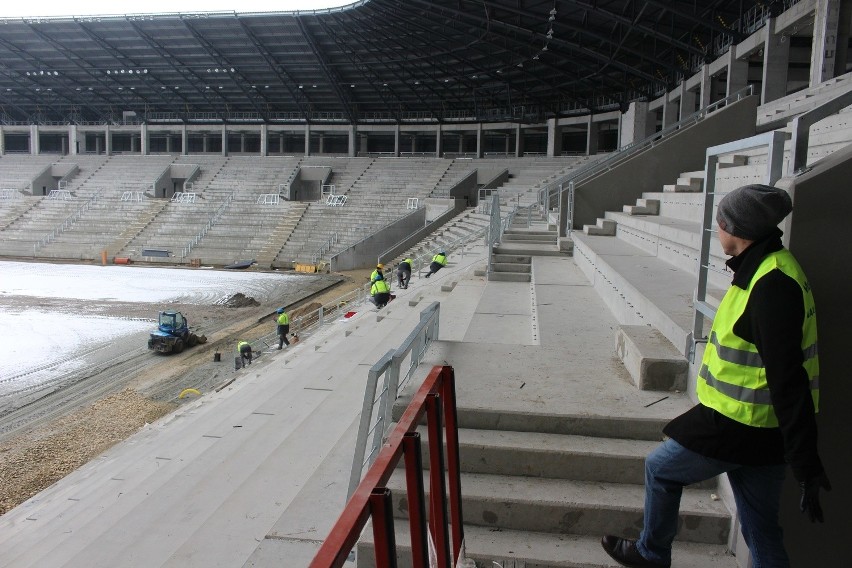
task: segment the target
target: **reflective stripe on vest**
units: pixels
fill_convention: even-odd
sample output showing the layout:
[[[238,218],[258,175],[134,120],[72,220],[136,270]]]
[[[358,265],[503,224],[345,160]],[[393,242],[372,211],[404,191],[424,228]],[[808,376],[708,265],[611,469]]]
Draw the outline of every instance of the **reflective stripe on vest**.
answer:
[[[802,327],[802,338],[803,366],[807,373],[815,410],[818,411],[819,391],[819,371],[815,307],[810,287],[801,268],[789,251],[781,250],[767,256],[762,261],[746,290],[731,285],[722,301],[716,315],[698,375],[697,394],[701,403],[736,421],[752,426],[765,427],[777,427],[778,423],[771,401],[764,365],[755,345],[735,335],[733,328],[745,310],[751,291],[758,280],[774,269],[778,269],[798,283],[803,295],[805,315]]]
[[[371,296],[379,293],[385,293],[390,291],[389,287],[386,281],[382,280],[375,281],[371,289]]]

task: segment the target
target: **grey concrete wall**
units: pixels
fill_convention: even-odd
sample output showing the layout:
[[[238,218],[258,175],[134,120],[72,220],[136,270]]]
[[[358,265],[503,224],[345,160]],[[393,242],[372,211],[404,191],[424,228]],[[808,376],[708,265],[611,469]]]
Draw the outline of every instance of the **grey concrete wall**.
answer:
[[[54,177],[54,165],[49,165],[36,176],[33,179],[30,185],[31,194],[39,196],[48,194],[52,190],[58,189],[58,178]]]
[[[312,201],[321,199],[322,185],[326,184],[332,174],[331,167],[321,167],[301,167],[296,173],[290,185],[288,199],[294,201]]]
[[[360,268],[365,268],[375,265],[380,254],[409,237],[413,233],[425,225],[426,207],[421,207],[410,214],[369,236],[334,256],[330,260],[330,270],[335,271],[350,270]]]
[[[852,505],[852,465],[852,432],[847,417],[852,394],[848,359],[852,308],[849,291],[852,280],[852,247],[848,245],[849,232],[848,225],[849,213],[852,209],[852,194],[849,190],[849,181],[852,177],[852,147],[847,147],[816,163],[811,171],[791,180],[786,179],[777,185],[790,190],[794,200],[794,211],[788,224],[789,247],[805,270],[813,290],[817,310],[820,368],[820,411],[818,415],[820,455],[834,490],[823,494],[822,503],[826,524],[810,524],[798,510],[799,490],[789,474],[782,500],[781,518],[792,566],[838,566],[848,561],[852,548],[848,535],[849,520],[847,516]]]
[[[482,189],[493,189],[498,188],[504,184],[509,178],[509,169],[503,169],[495,173],[490,178],[483,181],[483,177],[478,177],[478,181],[480,181]]]
[[[574,229],[581,229],[584,224],[592,224],[607,211],[621,211],[623,205],[632,204],[645,192],[660,192],[664,184],[674,183],[681,172],[704,170],[706,148],[755,135],[756,113],[759,97],[750,96],[714,112],[698,124],[685,128],[610,170],[606,171],[575,188]],[[566,227],[567,208],[562,206],[560,227]]]
[[[467,175],[449,190],[449,197],[464,200],[466,199],[471,205],[475,205],[477,201],[477,191],[478,187],[477,183],[478,177],[478,173],[475,169]]]
[[[451,206],[444,209],[440,215],[431,220],[428,214],[426,220],[428,224],[409,234],[405,239],[401,240],[394,245],[380,253],[377,258],[379,262],[386,263],[400,255],[423,240],[429,235],[433,233],[454,218],[465,209],[465,203],[463,199],[452,200]],[[430,208],[427,204],[427,213]],[[440,200],[445,202],[448,200]]]

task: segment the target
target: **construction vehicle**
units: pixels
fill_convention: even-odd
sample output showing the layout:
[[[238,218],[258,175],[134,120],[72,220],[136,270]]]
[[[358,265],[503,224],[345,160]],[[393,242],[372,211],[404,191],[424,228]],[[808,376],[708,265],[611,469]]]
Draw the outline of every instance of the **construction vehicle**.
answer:
[[[185,347],[192,347],[198,344],[206,343],[207,337],[203,335],[197,335],[190,330],[188,322],[181,312],[165,311],[159,313],[158,324],[158,329],[151,333],[147,348],[163,354],[181,353]]]

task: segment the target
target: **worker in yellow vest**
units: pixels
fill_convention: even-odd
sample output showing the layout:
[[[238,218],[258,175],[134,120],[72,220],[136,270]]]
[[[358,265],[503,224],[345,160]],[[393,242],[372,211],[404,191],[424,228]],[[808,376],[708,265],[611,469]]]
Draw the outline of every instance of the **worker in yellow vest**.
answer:
[[[276,313],[278,314],[277,321],[277,327],[276,329],[279,340],[278,350],[281,350],[285,343],[289,348],[290,343],[287,338],[287,334],[289,333],[290,323],[289,316],[283,308],[279,308]]]
[[[378,263],[375,268],[370,277],[370,282],[371,284],[377,280],[384,277],[383,272],[384,265],[382,263]]]
[[[433,274],[437,272],[442,268],[446,266],[447,260],[445,251],[440,251],[438,254],[434,255],[431,263],[430,264],[430,271],[424,277],[428,278]]]
[[[832,489],[817,451],[817,427],[815,416],[819,407],[819,370],[815,303],[808,280],[794,256],[782,246],[779,224],[792,210],[792,200],[785,191],[767,185],[748,185],[727,193],[718,203],[718,237],[725,254],[732,257],[726,263],[735,275],[717,310],[697,377],[698,405],[667,424],[663,432],[669,437],[646,458],[644,526],[638,541],[605,535],[601,543],[606,552],[622,565],[640,567],[670,567],[672,542],[678,527],[678,512],[683,487],[726,473],[735,499],[742,532],[756,567],[788,568],[790,564],[784,546],[778,518],[783,481],[788,463],[800,489],[799,507],[812,522],[823,522],[819,491]]]
[[[250,343],[246,341],[242,340],[237,343],[237,351],[239,356],[240,362],[240,367],[244,367],[251,364],[252,360],[252,349]]]
[[[384,279],[382,276],[373,283],[370,291],[371,295],[370,301],[379,309],[383,308],[390,300],[390,287]]]

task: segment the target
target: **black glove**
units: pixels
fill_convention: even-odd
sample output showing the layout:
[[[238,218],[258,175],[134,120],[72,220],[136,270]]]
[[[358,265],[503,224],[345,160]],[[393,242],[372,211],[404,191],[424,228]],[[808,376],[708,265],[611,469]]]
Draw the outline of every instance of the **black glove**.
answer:
[[[831,491],[831,485],[824,472],[818,476],[807,479],[799,483],[801,494],[800,508],[801,512],[807,513],[808,517],[811,522],[823,522],[823,514],[819,499],[819,492],[821,488],[827,491]]]

